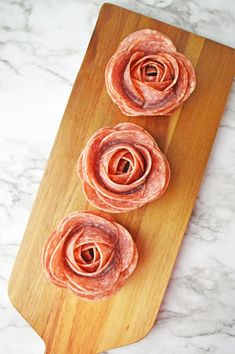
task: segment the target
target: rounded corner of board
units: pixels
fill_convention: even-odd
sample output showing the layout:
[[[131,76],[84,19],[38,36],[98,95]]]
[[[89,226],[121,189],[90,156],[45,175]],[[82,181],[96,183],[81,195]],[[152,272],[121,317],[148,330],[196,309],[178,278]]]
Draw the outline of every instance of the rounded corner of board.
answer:
[[[141,335],[131,337],[130,339],[121,341],[121,342],[108,348],[101,349],[103,350],[101,351],[106,351],[116,349],[127,345],[131,345],[139,342],[145,338],[147,336],[148,336],[151,331],[155,325],[154,323],[153,325],[149,326],[149,327],[144,329],[143,333],[139,334]]]
[[[110,8],[117,7],[117,6],[108,2],[104,2],[101,6],[100,9],[99,13],[100,13]]]
[[[15,301],[14,290],[14,286],[12,278],[10,276],[10,278],[7,285],[7,291],[8,297],[12,305],[17,309],[17,306]]]

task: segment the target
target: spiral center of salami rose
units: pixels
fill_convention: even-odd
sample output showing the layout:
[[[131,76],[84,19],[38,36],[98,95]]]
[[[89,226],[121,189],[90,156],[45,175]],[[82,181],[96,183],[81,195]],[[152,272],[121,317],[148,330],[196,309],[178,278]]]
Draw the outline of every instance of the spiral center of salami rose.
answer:
[[[130,74],[133,84],[139,92],[141,89],[140,83],[150,84],[151,88],[159,90],[165,89],[171,84],[174,77],[174,69],[170,61],[160,54],[156,55],[149,56],[142,56],[141,53],[139,57],[134,54],[130,66]]]
[[[125,158],[121,158],[118,163],[116,174],[128,173],[129,172],[132,170],[132,165],[129,160]]]
[[[92,248],[88,248],[90,249],[81,252],[81,258],[87,263],[91,263],[94,259],[94,249]]]
[[[149,76],[155,76],[157,75],[157,71],[156,67],[149,65],[147,65],[145,71],[146,75]]]
[[[96,246],[88,244],[89,245],[84,245],[74,250],[74,258],[78,267],[86,273],[88,272],[91,273],[96,272],[100,264],[100,253]]]
[[[65,245],[65,249],[66,259],[68,265],[73,271],[82,275],[94,273],[102,270],[107,267],[112,258],[113,248],[105,242],[101,243],[95,240],[99,238],[100,234],[96,232],[93,227],[86,226],[86,228],[82,228],[75,234],[71,236],[68,240]]]
[[[104,158],[104,164],[105,172],[109,179],[113,182],[120,184],[130,184],[135,181],[142,176],[145,170],[145,163],[144,159],[142,155],[138,150],[133,147],[129,147],[124,145],[120,145],[120,146],[112,148],[112,151],[107,153],[108,159]]]

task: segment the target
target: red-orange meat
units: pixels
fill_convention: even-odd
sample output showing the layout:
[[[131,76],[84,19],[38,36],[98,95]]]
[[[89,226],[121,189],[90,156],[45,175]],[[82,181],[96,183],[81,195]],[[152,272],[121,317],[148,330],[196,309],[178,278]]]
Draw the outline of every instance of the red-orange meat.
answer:
[[[44,269],[51,282],[60,287],[64,287],[70,289],[75,295],[86,300],[101,300],[114,294],[123,286],[127,279],[135,270],[138,256],[136,247],[129,232],[122,226],[116,222],[110,217],[105,217],[97,213],[84,211],[78,211],[71,214],[62,220],[56,229],[48,239],[43,252],[43,263]]]
[[[105,78],[107,90],[111,98],[119,107],[124,114],[130,116],[145,116],[168,115],[172,114],[176,109],[180,105],[189,97],[194,90],[196,85],[196,76],[191,62],[182,54],[178,52],[169,37],[155,30],[145,29],[134,32],[127,36],[120,44],[116,51],[108,62],[105,73]]]
[[[80,156],[78,162],[78,173],[83,184],[84,193],[91,204],[101,210],[115,213],[129,211],[137,208],[160,197],[165,191],[169,183],[170,175],[170,168],[167,159],[158,147],[156,142],[150,134],[141,127],[132,123],[121,123],[113,127],[106,127],[99,130],[90,138]]]

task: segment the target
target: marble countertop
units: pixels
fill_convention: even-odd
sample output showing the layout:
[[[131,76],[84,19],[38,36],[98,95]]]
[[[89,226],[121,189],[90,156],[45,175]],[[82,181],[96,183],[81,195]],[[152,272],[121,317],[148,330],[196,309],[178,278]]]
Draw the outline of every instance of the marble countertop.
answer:
[[[1,104],[0,127],[0,292],[0,354],[41,354],[45,351],[43,342],[12,307],[7,297],[7,283],[41,177],[76,75],[82,60],[94,26],[102,1],[98,0],[39,0],[0,0],[0,100]],[[146,338],[135,344],[109,351],[114,354],[202,354],[206,353],[221,354],[235,354],[235,348],[235,213],[235,88],[233,87],[215,143],[204,179],[165,298],[162,304],[157,324]],[[128,0],[117,0],[115,3],[234,47],[235,43],[235,2],[228,0]]]

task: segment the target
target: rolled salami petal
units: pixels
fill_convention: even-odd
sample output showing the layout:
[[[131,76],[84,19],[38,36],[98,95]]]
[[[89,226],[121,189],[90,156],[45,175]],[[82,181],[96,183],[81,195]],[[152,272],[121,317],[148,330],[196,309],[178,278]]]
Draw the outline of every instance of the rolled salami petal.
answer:
[[[138,125],[126,122],[119,124],[112,128],[107,127],[99,130],[90,138],[80,156],[78,161],[77,170],[82,182],[85,195],[89,202],[99,209],[110,212],[115,213],[123,212],[135,209],[143,205],[160,197],[165,191],[169,183],[170,177],[170,168],[167,159],[158,147],[156,142],[150,134]]]
[[[113,101],[118,105],[123,114],[130,116],[145,116],[168,115],[172,114],[191,94],[194,90],[196,85],[196,78],[193,66],[189,60],[182,54],[177,52],[175,47],[169,37],[155,30],[145,29],[134,32],[127,36],[121,43],[109,61],[106,67],[105,76],[106,85],[108,93]]]
[[[136,247],[129,232],[122,226],[114,221],[111,217],[104,217],[98,213],[85,211],[78,211],[71,214],[62,220],[56,229],[48,239],[44,248],[43,255],[43,267],[50,281],[60,287],[64,287],[70,289],[74,294],[83,299],[88,300],[101,300],[114,294],[123,286],[127,279],[133,272],[136,266],[138,257]]]

